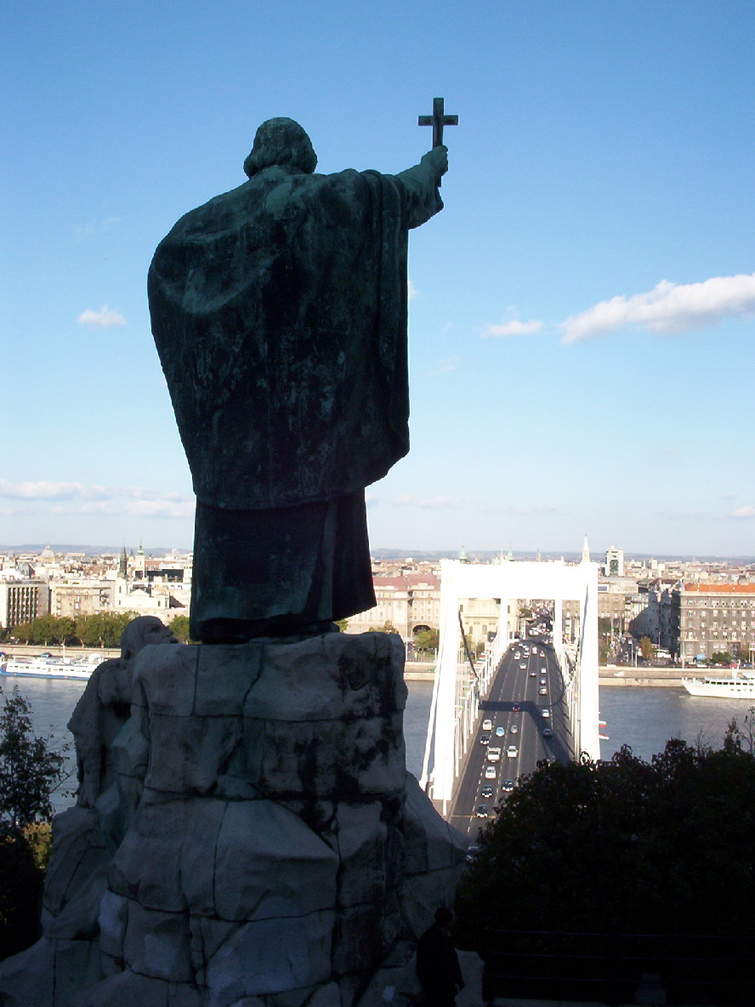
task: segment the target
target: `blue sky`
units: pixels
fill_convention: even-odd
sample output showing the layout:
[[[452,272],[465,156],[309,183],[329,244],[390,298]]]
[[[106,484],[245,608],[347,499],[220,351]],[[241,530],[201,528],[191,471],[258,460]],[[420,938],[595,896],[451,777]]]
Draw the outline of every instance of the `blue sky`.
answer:
[[[468,3],[222,2],[5,2],[1,17],[6,154],[2,169],[4,339],[1,381],[5,434],[0,452],[0,543],[64,542],[190,546],[194,519],[190,479],[149,328],[145,276],[155,246],[182,213],[245,180],[241,168],[259,121],[288,114],[306,126],[325,173],[351,167],[397,172],[419,160],[431,137],[416,121],[440,94],[461,124],[446,131],[451,166],[442,190],[446,208],[410,238],[411,453],[367,493],[373,547],[579,550],[585,531],[596,551],[614,543],[631,552],[755,555],[755,474],[750,447],[755,429],[755,203],[753,199],[755,6],[750,0]]]

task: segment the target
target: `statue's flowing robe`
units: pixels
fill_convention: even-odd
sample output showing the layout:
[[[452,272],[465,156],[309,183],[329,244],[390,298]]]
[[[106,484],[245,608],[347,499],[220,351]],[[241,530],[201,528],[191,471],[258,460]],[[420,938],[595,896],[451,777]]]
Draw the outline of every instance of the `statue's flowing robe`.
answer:
[[[356,557],[338,556],[355,525],[364,526],[356,563],[369,565],[362,489],[382,476],[408,451],[407,308],[406,270],[407,232],[443,207],[429,168],[419,165],[395,177],[351,170],[331,175],[304,174],[276,166],[265,169],[244,184],[183,216],[157,248],[150,268],[148,286],[152,328],[191,471],[198,504],[192,619],[217,618],[261,619],[289,614],[306,594],[309,614],[336,619],[374,604],[372,590],[357,589],[353,602],[322,603],[334,563],[347,572]],[[265,552],[287,527],[293,529],[286,570],[298,550],[301,563],[288,575],[267,563]],[[256,564],[260,569],[251,583],[220,585]],[[294,598],[281,598],[292,578],[301,582]],[[339,540],[330,556],[321,554],[333,537]],[[204,598],[202,615],[196,608],[194,596]],[[264,585],[261,579],[272,577],[280,583]]]

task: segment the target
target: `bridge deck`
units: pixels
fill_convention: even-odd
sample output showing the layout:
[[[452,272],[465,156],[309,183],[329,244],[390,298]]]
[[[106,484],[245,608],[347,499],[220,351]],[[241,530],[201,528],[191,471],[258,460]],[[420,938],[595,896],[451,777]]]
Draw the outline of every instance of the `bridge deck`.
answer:
[[[484,820],[476,811],[483,804],[490,813],[508,797],[503,781],[513,781],[535,770],[538,761],[545,759],[569,761],[571,749],[570,729],[563,696],[564,690],[561,674],[553,649],[537,640],[523,642],[529,649],[529,655],[525,655],[522,642],[515,641],[506,652],[492,681],[488,697],[480,703],[480,716],[477,730],[470,740],[469,750],[454,794],[449,822],[473,840]],[[491,748],[500,748],[500,759],[494,762],[487,758]],[[492,724],[492,730],[483,730],[482,725],[488,717]],[[516,747],[516,754],[506,754],[510,744]],[[492,796],[483,796],[486,787],[492,787]],[[487,744],[480,743],[483,736],[490,736]]]

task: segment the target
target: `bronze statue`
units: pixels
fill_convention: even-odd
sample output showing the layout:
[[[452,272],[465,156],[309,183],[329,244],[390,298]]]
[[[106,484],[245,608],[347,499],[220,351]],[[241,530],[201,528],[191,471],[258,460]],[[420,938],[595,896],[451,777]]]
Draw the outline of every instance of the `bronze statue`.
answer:
[[[243,168],[250,180],[183,216],[156,249],[148,279],[152,328],[192,474],[197,499],[191,617],[191,637],[206,642],[240,642],[253,636],[325,631],[333,621],[374,606],[363,488],[382,477],[408,450],[407,317],[407,233],[443,208],[437,187],[447,168],[447,150],[440,142],[415,166],[395,176],[349,170],[329,175],[315,174],[316,157],[307,133],[290,118],[275,118],[261,124]]]

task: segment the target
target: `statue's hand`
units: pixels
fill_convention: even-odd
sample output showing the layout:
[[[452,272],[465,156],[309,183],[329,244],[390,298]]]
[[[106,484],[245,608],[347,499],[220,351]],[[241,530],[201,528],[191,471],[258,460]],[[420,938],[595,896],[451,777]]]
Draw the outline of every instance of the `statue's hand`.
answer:
[[[432,168],[437,178],[439,178],[448,171],[448,148],[444,145],[439,145],[431,150],[422,157],[421,163],[426,164]]]

